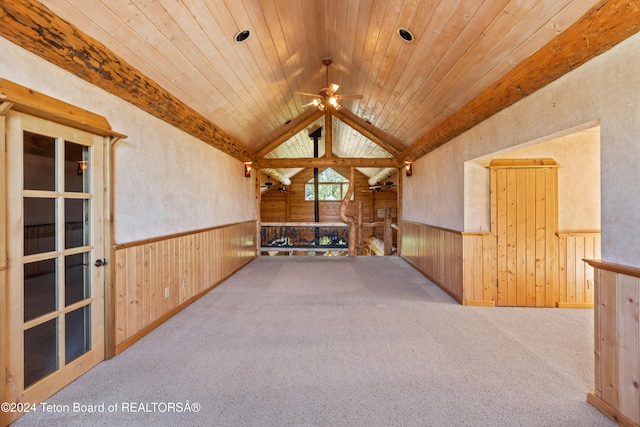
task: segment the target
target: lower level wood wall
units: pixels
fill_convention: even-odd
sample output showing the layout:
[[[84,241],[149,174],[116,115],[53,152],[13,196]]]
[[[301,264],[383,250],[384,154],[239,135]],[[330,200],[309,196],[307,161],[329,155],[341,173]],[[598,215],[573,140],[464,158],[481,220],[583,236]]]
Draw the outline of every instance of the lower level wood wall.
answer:
[[[622,425],[631,425],[638,426],[640,421],[640,339],[639,305],[640,295],[640,269],[593,261],[589,261],[595,268],[594,341],[595,347],[595,391],[588,396],[588,402]]]
[[[454,231],[401,219],[401,256],[448,293],[459,302],[464,304],[494,306],[497,302],[497,248],[496,235],[489,233],[474,233]],[[600,234],[593,232],[569,232],[556,234],[558,253],[555,258],[558,272],[553,291],[556,304],[561,307],[586,307],[593,304],[594,276],[593,268],[582,260],[587,259],[596,259],[600,257]]]
[[[497,298],[497,244],[496,235],[489,233],[463,233],[463,282],[464,284],[463,303],[473,305],[495,305]]]
[[[256,220],[160,239],[116,246],[115,257],[115,339],[116,353],[119,353],[188,304],[215,286],[256,257]]]
[[[557,276],[554,280],[553,290],[555,304],[561,307],[586,307],[594,304],[594,269],[582,260],[587,259],[600,259],[601,245],[600,233],[592,232],[568,232],[556,234],[558,253],[555,257]],[[496,235],[489,233],[468,233],[463,234],[463,253],[464,301],[474,305],[491,305],[497,303],[497,248]]]
[[[401,220],[400,224],[401,234],[401,256],[456,300],[462,304],[463,292],[463,247],[462,234],[459,232],[409,221]]]
[[[594,304],[594,268],[582,260],[589,259],[599,259],[601,255],[601,238],[600,233],[577,233],[558,233],[558,256],[559,268],[558,291],[560,304]]]

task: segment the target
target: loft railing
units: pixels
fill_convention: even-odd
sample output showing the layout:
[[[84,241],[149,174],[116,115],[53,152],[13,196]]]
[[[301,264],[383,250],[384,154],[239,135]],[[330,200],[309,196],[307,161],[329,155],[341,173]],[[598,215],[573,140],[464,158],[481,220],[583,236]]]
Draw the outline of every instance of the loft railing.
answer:
[[[270,222],[261,224],[261,251],[292,251],[296,250],[311,251],[343,251],[348,250],[348,229],[347,224],[341,223],[297,223],[287,222],[279,223]]]

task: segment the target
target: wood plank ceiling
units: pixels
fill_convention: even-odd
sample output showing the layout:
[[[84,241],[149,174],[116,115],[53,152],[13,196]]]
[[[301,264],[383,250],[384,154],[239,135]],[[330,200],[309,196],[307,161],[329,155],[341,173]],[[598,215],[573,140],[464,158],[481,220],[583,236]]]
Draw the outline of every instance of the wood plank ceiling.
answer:
[[[460,110],[591,10],[597,0],[276,0],[41,0],[42,4],[69,23],[101,43],[133,67],[256,154],[269,148],[266,158],[312,158],[312,142],[308,137],[309,128],[325,125],[323,116],[313,121],[299,133],[288,135],[290,128],[312,114],[315,107],[302,107],[311,99],[295,92],[317,93],[330,82],[340,84],[339,94],[362,94],[362,100],[341,100],[341,114],[371,134],[370,139],[334,116],[332,150],[334,157],[359,158],[389,158],[401,152],[406,158],[417,145]],[[409,29],[415,38],[409,43],[399,36],[399,28]],[[250,36],[241,44],[233,39],[241,30],[250,30]],[[380,168],[362,168],[369,177],[381,173]],[[333,60],[327,68],[322,61],[326,56]],[[280,170],[287,177],[297,170]],[[272,143],[285,135],[282,145]],[[381,148],[379,141],[386,142],[388,150]],[[421,147],[412,154],[429,151]]]

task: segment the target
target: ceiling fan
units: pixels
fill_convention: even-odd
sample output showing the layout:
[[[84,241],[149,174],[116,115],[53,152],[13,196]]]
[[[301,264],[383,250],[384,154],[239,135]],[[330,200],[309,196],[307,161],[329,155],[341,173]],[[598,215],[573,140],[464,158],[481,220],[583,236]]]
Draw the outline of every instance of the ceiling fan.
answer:
[[[392,187],[397,187],[397,184],[395,184],[391,181],[390,176],[389,174],[388,176],[388,180],[382,184],[373,185],[368,187],[368,190],[363,190],[363,192],[378,192],[383,189],[394,188]]]
[[[265,188],[270,189],[274,186],[274,183],[270,181],[270,176],[267,176],[267,180],[262,186],[261,184],[261,188]]]
[[[265,188],[268,190],[272,188],[274,188],[274,183],[270,180],[270,176],[267,176],[267,180],[262,186],[261,184],[261,188]],[[281,185],[277,187],[277,190],[281,193],[286,193],[287,189],[284,185],[281,184]]]
[[[328,77],[328,67],[332,64],[332,59],[327,57],[323,59],[323,63],[326,67],[326,87],[320,89],[319,94],[314,94],[296,91],[296,93],[300,95],[314,97],[313,101],[303,105],[304,107],[313,105],[322,111],[329,107],[339,110],[342,108],[339,101],[345,99],[362,99],[362,95],[335,95],[339,88],[339,85],[334,83],[329,84]]]

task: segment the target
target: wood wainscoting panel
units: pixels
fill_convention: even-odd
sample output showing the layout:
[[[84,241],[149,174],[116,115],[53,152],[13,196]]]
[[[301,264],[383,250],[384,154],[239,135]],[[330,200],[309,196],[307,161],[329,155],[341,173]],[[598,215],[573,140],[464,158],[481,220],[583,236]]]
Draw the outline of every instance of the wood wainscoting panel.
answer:
[[[117,246],[116,253],[115,283],[116,287],[115,310],[115,335],[116,353],[122,352],[140,338],[199,297],[210,290],[256,257],[256,221],[251,221],[159,239]]]
[[[624,266],[621,270],[618,265],[589,260],[589,264],[595,268],[594,317],[594,333],[595,355],[594,359],[595,391],[588,396],[589,403],[622,425],[640,425],[640,312],[639,308],[640,290],[640,270]]]
[[[466,232],[462,233],[463,245],[463,262],[464,304],[469,305],[494,306],[497,298],[497,259],[496,236],[490,233],[474,233]]]
[[[463,300],[463,240],[460,232],[427,225],[404,220],[400,220],[402,257],[461,304]]]
[[[592,307],[594,300],[594,269],[583,259],[599,259],[601,251],[601,236],[599,232],[564,232],[558,234],[558,282],[559,292],[557,306],[562,307]]]
[[[583,260],[599,258],[601,250],[601,237],[599,231],[558,232],[557,241],[558,254],[550,259],[556,259],[558,275],[558,295],[554,303],[556,307],[567,308],[592,308],[594,299],[594,269]],[[471,232],[463,232],[463,297],[465,305],[475,305],[492,306],[497,305],[498,256],[497,237],[493,233]],[[527,290],[528,299],[535,302],[535,283],[529,283],[535,277],[531,274],[513,277]],[[531,259],[525,261],[532,264],[528,267],[524,266],[524,259],[513,255],[512,259],[529,272],[534,271],[535,267]],[[525,301],[516,301],[520,304]]]

